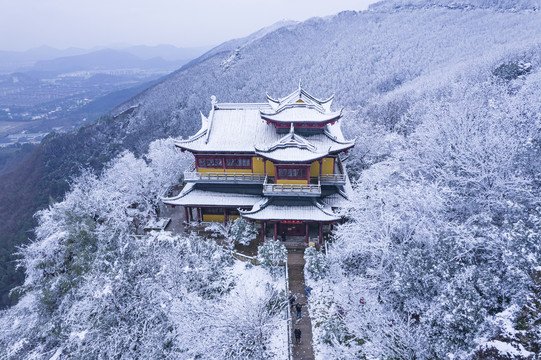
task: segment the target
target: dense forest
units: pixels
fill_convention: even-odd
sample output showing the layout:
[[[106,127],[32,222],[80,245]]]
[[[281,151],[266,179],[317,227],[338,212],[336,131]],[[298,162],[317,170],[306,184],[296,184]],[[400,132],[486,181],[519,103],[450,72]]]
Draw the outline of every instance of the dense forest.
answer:
[[[58,351],[83,354],[90,350],[99,357],[123,352],[138,357],[194,356],[205,351],[186,353],[187,332],[183,332],[171,308],[194,320],[198,314],[187,311],[185,301],[208,301],[208,307],[230,305],[235,281],[204,272],[211,290],[188,288],[194,280],[171,269],[159,270],[165,255],[203,263],[202,269],[235,267],[219,248],[199,249],[204,241],[170,234],[142,241],[129,238],[128,220],[112,225],[115,202],[129,193],[151,209],[159,186],[175,179],[163,174],[172,164],[152,169],[157,149],[166,153],[166,146],[148,145],[155,139],[190,135],[199,128],[199,112],[209,108],[211,94],[226,102],[263,102],[265,90],[277,98],[290,92],[298,82],[320,98],[336,93],[334,107],[344,107],[343,129],[348,138],[357,137],[357,143],[346,164],[355,188],[351,207],[343,211],[349,222],[337,228],[327,257],[308,255],[307,275],[314,289],[310,310],[319,325],[314,328],[318,358],[532,359],[540,353],[541,200],[541,28],[538,2],[476,1],[455,2],[385,1],[364,12],[348,12],[281,27],[200,58],[75,134],[49,136],[19,169],[0,180],[3,258],[12,261],[14,245],[26,242],[29,229],[37,223],[34,242],[20,250],[26,281],[13,294],[23,300],[2,314],[0,342],[8,357],[18,358],[26,352],[51,356]],[[112,176],[148,181],[148,176],[137,171],[148,171],[159,183],[135,192],[113,183]],[[222,356],[262,358],[262,349],[255,347]],[[156,298],[156,286],[170,286],[164,297],[179,295],[174,304]],[[261,293],[260,304],[272,304],[277,295],[271,290]],[[21,278],[2,278],[4,295]],[[114,318],[112,306],[131,309],[123,318]],[[125,337],[135,330],[139,342],[131,348]],[[126,297],[106,289],[112,278]],[[253,342],[263,343],[274,336],[271,330]],[[99,302],[105,295],[119,298],[120,303]],[[13,262],[4,262],[5,274],[13,274]],[[31,213],[50,204],[55,204],[38,214],[33,223]],[[273,309],[262,315],[272,325]],[[147,279],[163,276],[158,284],[149,284]],[[90,329],[82,325],[82,318],[92,319]],[[164,328],[170,330],[171,338],[161,338]],[[178,275],[181,280],[174,286],[168,284]],[[178,154],[169,156],[182,164]],[[221,294],[213,298],[213,286]]]

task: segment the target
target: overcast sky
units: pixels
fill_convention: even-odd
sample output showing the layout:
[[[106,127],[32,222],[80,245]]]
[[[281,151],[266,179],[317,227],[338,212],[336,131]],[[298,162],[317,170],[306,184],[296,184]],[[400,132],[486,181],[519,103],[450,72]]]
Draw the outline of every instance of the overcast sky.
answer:
[[[187,0],[0,0],[0,50],[25,50],[29,48],[45,45],[61,48],[73,46],[86,48],[116,44],[148,45],[167,44],[185,47],[215,45],[230,39],[245,36],[259,29],[284,19],[297,20],[304,20],[311,17],[332,15],[344,10],[363,10],[376,0]]]

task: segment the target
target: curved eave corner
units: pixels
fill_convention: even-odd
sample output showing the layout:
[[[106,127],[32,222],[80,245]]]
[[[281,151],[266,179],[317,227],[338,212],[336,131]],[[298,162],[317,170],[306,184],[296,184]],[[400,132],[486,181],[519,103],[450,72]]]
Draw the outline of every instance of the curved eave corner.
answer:
[[[188,183],[180,192],[178,195],[171,197],[161,197],[160,199],[164,204],[169,205],[179,205],[178,200],[182,198],[192,191],[195,187],[195,183]]]
[[[351,143],[340,144],[344,146],[341,146],[335,149],[329,149],[329,154],[335,155],[349,150],[354,147],[355,143],[353,142]]]

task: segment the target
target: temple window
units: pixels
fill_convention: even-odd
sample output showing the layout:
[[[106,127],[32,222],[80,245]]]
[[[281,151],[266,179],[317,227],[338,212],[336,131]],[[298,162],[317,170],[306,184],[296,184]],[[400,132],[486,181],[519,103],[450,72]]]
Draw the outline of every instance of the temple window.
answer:
[[[251,158],[227,158],[226,161],[226,168],[237,168],[250,169],[251,167]]]
[[[299,179],[306,179],[306,170],[304,169],[288,168],[279,168],[278,171],[278,178]]]
[[[198,167],[205,168],[220,168],[223,166],[223,162],[222,158],[199,158],[198,161]]]

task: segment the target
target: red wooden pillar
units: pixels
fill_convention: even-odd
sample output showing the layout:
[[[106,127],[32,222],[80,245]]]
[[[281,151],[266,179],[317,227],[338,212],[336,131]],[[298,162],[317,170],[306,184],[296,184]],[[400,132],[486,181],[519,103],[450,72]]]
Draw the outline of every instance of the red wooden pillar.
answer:
[[[321,177],[322,173],[322,167],[323,159],[320,159],[319,162],[319,174]]]
[[[318,223],[319,231],[319,244],[322,244],[322,223]]]
[[[264,242],[265,232],[265,222],[262,221],[261,224],[261,242]]]
[[[185,212],[185,222],[187,223],[189,222],[188,211],[188,207],[185,206],[184,208]]]
[[[307,245],[309,241],[309,224],[307,223],[305,223],[305,230],[306,232],[305,237],[305,241]]]
[[[267,174],[266,163],[266,159],[264,158],[262,158],[264,165],[264,172],[265,176]]]
[[[201,214],[201,209],[199,206],[197,209],[197,219],[200,224],[202,220],[201,217],[202,217]]]
[[[278,223],[274,223],[274,241],[278,240],[277,239],[277,231]]]
[[[223,210],[224,218],[224,226],[227,222],[227,210],[224,206],[224,212]]]
[[[225,157],[222,157],[222,160],[223,172],[226,173],[226,161]]]

